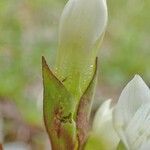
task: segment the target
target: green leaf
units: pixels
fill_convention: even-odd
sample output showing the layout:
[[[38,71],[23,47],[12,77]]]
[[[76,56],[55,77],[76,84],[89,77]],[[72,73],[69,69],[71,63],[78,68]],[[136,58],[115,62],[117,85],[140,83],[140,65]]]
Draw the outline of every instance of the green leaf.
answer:
[[[76,145],[76,124],[73,118],[75,111],[76,106],[74,97],[68,92],[64,86],[61,81],[59,81],[49,68],[43,56],[42,59],[42,65],[43,75],[44,95],[44,102],[43,106],[44,116],[44,120],[47,131],[51,141],[52,149],[57,150],[71,150],[75,149]]]

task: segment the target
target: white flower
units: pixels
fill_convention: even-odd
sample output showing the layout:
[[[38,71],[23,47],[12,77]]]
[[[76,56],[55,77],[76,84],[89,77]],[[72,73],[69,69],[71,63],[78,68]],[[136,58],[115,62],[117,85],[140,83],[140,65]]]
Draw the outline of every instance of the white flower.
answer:
[[[124,144],[128,150],[146,150],[150,149],[150,99],[150,91],[148,87],[144,82],[140,76],[136,75],[133,80],[130,81],[124,89],[114,110],[113,116],[114,118],[114,126],[121,140]],[[149,149],[144,149],[144,148],[148,148]]]
[[[111,103],[111,100],[108,100],[106,101],[101,105],[96,114],[94,119],[93,126],[93,130],[94,134],[95,134],[100,137],[101,140],[109,146],[109,150],[116,150],[116,148],[119,142],[119,139],[117,134],[114,128],[113,127],[112,116],[112,112],[114,108],[112,106],[112,108],[110,107]]]

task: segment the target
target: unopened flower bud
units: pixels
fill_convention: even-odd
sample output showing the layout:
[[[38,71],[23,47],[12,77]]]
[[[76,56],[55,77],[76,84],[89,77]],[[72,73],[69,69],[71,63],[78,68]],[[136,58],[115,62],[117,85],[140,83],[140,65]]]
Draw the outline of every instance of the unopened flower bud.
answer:
[[[78,93],[82,94],[85,89],[89,83],[92,77],[95,65],[95,61],[100,44],[106,27],[107,21],[107,9],[106,0],[69,0],[64,9],[61,17],[59,35],[59,44],[57,60],[56,65],[56,71],[58,75],[62,80],[66,79],[64,84],[73,94]]]

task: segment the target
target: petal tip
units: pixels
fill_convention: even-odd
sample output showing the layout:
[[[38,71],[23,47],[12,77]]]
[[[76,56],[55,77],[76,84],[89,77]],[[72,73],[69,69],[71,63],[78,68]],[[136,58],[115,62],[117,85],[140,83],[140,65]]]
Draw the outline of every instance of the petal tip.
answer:
[[[103,103],[100,107],[99,110],[101,110],[103,112],[109,111],[111,108],[112,99],[109,99],[104,102]]]
[[[143,80],[141,76],[137,74],[136,74],[133,79],[134,80],[136,81]]]
[[[109,99],[104,102],[102,104],[98,109],[95,115],[93,123],[93,127],[96,128],[97,128],[98,125],[98,129],[100,125],[101,127],[101,123],[102,123],[108,120],[112,117],[112,111],[111,104],[112,100],[110,99]]]
[[[136,74],[132,80],[131,80],[130,84],[133,84],[134,86],[141,87],[141,90],[143,87],[143,90],[148,88],[148,87],[140,75]]]

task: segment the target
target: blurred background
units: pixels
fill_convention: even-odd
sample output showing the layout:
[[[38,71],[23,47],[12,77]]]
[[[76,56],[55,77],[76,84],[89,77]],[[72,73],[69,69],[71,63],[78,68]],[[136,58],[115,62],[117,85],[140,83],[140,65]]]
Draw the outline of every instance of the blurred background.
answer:
[[[0,0],[0,141],[3,141],[5,149],[3,150],[50,150],[49,145],[48,138],[45,132],[42,115],[42,88],[41,65],[41,56],[44,55],[47,59],[48,63],[52,67],[55,61],[58,39],[58,29],[59,19],[63,8],[67,0]],[[104,100],[110,98],[117,100],[123,87],[135,74],[140,74],[149,86],[150,82],[150,15],[149,17],[150,4],[150,0],[108,0],[109,20],[107,29],[103,44],[99,56],[100,68],[98,85],[96,97],[96,103],[100,103]]]

